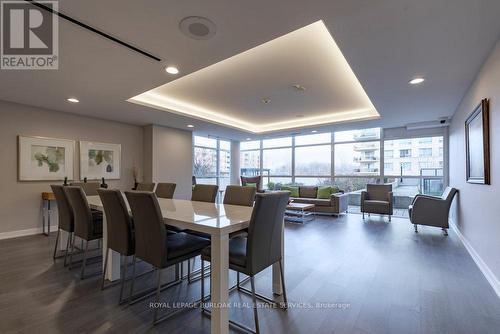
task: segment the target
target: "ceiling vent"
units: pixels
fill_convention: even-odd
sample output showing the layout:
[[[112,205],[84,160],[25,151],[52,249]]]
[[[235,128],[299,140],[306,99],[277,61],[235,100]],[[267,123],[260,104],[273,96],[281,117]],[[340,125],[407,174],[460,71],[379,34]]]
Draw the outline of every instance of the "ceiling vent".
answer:
[[[180,30],[187,36],[193,39],[198,40],[206,40],[212,38],[216,33],[216,25],[210,20],[204,17],[196,16],[192,16],[184,18],[180,21],[179,26]]]

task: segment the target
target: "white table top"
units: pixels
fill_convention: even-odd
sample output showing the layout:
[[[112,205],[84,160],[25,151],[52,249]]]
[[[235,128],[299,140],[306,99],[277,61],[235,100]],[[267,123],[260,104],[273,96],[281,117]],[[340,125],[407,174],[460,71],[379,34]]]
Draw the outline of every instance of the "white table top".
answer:
[[[211,203],[174,199],[165,199],[159,198],[158,201],[166,224],[185,229],[189,229],[214,235],[220,235],[227,234],[247,228],[250,220],[253,208],[244,206]],[[88,203],[91,208],[103,211],[102,203],[99,196],[87,196]]]

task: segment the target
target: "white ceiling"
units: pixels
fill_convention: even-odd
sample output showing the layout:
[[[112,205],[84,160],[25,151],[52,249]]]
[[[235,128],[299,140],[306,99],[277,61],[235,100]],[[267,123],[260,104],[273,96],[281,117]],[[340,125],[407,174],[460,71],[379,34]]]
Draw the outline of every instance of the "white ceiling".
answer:
[[[176,65],[181,71],[180,75],[187,75],[319,20],[324,22],[366,92],[381,116],[379,120],[325,127],[319,129],[377,126],[393,127],[452,115],[465,92],[500,35],[500,0],[381,0],[377,1],[361,0],[301,1],[292,0],[270,1],[189,1],[64,0],[58,5],[61,11],[82,21],[159,56],[164,61],[156,62],[65,21],[60,20],[59,71],[0,71],[0,99],[68,112],[138,124],[153,123],[182,128],[191,122],[197,131],[238,139],[249,137],[245,132],[129,103],[126,99],[180,77],[168,76],[162,69],[167,65]],[[191,40],[177,29],[180,19],[192,15],[206,16],[217,24],[217,34],[210,40]],[[406,82],[416,75],[426,76],[427,80],[422,86],[411,87]],[[69,104],[64,100],[71,96],[79,97],[81,103]]]
[[[174,112],[257,134],[268,133],[286,129],[299,129],[313,125],[325,124],[372,119],[378,119],[379,115],[322,21],[318,21],[285,35],[212,65],[131,98],[132,102],[170,112]]]

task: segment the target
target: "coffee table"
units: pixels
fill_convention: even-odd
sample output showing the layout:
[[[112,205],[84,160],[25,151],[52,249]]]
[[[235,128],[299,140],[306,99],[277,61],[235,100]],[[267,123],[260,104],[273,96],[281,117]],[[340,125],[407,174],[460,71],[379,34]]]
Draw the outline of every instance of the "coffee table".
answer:
[[[292,202],[287,205],[285,212],[285,218],[284,216],[285,221],[293,222],[298,223],[304,223],[310,221],[314,219],[314,214],[311,210],[315,208],[315,204],[297,203]]]

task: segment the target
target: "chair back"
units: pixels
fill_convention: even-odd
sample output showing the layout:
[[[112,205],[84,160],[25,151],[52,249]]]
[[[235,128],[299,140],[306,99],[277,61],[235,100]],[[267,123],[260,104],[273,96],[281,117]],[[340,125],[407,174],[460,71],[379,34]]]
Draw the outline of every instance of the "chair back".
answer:
[[[74,182],[76,183],[71,183],[70,186],[79,186],[83,189],[84,193],[88,196],[97,196],[98,194],[97,190],[100,188],[100,184],[97,182],[86,182],[88,183],[82,182]]]
[[[289,196],[289,192],[275,192],[273,193],[256,194],[255,198],[255,202],[248,231],[247,248],[247,268],[251,273],[255,274],[273,264],[282,258],[281,246],[282,244],[282,232],[284,221],[284,213],[288,202]]]
[[[91,236],[93,232],[92,225],[93,220],[91,210],[89,206],[84,192],[82,187],[78,186],[64,186],[64,191],[71,206],[73,210],[74,220],[74,229],[75,235],[86,240]]]
[[[59,223],[59,228],[65,231],[70,233],[74,232],[74,221],[73,210],[70,204],[64,191],[64,186],[60,185],[51,185],[51,189],[55,196],[58,209]]]
[[[229,185],[226,188],[223,203],[225,204],[245,206],[253,206],[254,201],[256,192],[256,187],[241,186]]]
[[[124,255],[129,256],[134,254],[135,250],[135,246],[133,230],[133,223],[126,204],[122,194],[119,190],[114,189],[110,190],[106,189],[99,189],[98,191],[104,210],[106,216],[107,232],[107,247]]]
[[[136,189],[134,190],[141,191],[146,191],[153,192],[155,187],[155,183],[138,183]]]
[[[258,176],[240,176],[242,186],[246,186],[250,183],[255,183],[256,185],[257,191],[261,191],[262,189],[262,176],[260,175],[256,175]]]
[[[135,233],[135,252],[136,256],[158,268],[165,268],[167,260],[166,245],[166,230],[162,216],[161,210],[157,199],[154,193],[150,192],[132,191],[127,191],[125,194],[131,209],[134,223]]]
[[[218,189],[218,186],[214,185],[197,184],[193,187],[191,201],[197,201],[215,203],[216,198]]]
[[[392,184],[367,184],[367,188],[368,198],[370,200],[389,201],[389,195],[388,197],[389,192],[392,192]]]
[[[158,183],[155,192],[158,198],[161,198],[172,199],[176,188],[176,184],[174,183]]]

